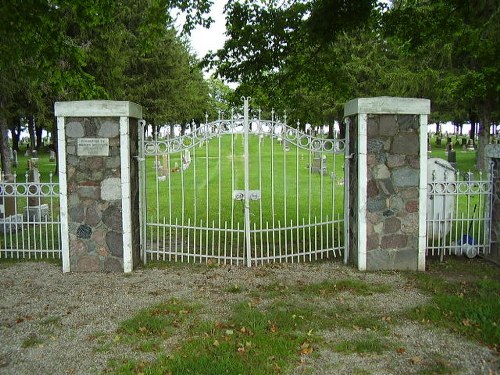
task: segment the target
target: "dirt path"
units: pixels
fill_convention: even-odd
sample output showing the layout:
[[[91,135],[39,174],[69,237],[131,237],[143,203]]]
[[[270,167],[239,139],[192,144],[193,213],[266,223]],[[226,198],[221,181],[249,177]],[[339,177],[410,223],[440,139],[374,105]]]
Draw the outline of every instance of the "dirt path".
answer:
[[[337,263],[327,263],[254,268],[224,267],[193,267],[177,266],[164,269],[151,269],[139,270],[129,275],[117,274],[62,274],[58,266],[46,263],[0,264],[0,374],[95,374],[104,372],[111,358],[140,358],[153,360],[144,354],[131,351],[125,352],[122,346],[112,346],[100,351],[97,338],[101,336],[112,337],[119,323],[141,309],[173,297],[202,304],[204,319],[223,319],[231,305],[268,285],[277,285],[292,291],[295,286],[335,280],[353,279],[362,280],[370,284],[386,284],[390,286],[389,292],[362,296],[344,293],[321,300],[321,304],[343,304],[355,311],[371,312],[373,319],[386,319],[389,328],[384,337],[393,344],[390,349],[379,354],[349,354],[336,352],[330,348],[337,342],[354,338],[365,333],[356,327],[337,328],[321,332],[325,345],[319,346],[314,355],[297,362],[291,373],[298,374],[415,374],[432,373],[433,368],[448,369],[455,374],[500,374],[498,356],[489,349],[443,330],[401,319],[390,320],[390,316],[396,316],[407,309],[425,303],[429,297],[416,290],[406,278],[398,273],[361,273]],[[241,294],[229,290],[236,285],[242,288]]]

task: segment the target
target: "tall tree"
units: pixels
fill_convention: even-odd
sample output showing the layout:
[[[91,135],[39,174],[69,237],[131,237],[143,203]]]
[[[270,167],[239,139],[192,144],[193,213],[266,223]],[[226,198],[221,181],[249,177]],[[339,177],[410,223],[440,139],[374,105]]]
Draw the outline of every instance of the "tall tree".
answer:
[[[181,0],[123,1],[97,0],[90,2],[83,0],[31,0],[21,1],[8,0],[0,2],[0,85],[0,132],[5,135],[9,119],[19,115],[25,116],[30,115],[45,119],[39,123],[52,122],[53,103],[57,100],[77,100],[97,98],[124,98],[131,93],[125,91],[128,86],[122,82],[124,74],[129,70],[130,57],[141,56],[157,47],[156,41],[162,39],[171,20],[169,10],[176,8],[187,14],[184,29],[186,33],[197,24],[207,24],[211,21],[203,15],[209,11],[211,0]],[[8,174],[10,170],[9,160],[2,156],[2,169]],[[6,141],[0,144],[0,155],[4,155]]]
[[[483,155],[484,146],[488,143],[491,124],[499,119],[500,95],[500,62],[498,58],[500,51],[498,40],[500,36],[500,13],[498,0],[483,0],[472,2],[464,0],[437,0],[433,1],[419,0],[394,1],[394,8],[384,15],[385,34],[393,45],[399,45],[401,53],[400,67],[413,80],[408,92],[417,95],[424,95],[432,99],[433,110],[443,116],[445,120],[458,120],[466,117],[471,123],[479,121],[480,127],[477,160],[477,168],[484,168]]]
[[[226,9],[227,13],[226,23],[228,39],[221,50],[207,56],[205,61],[217,67],[217,73],[226,79],[240,82],[235,97],[239,94],[256,97],[258,106],[278,106],[294,109],[290,113],[294,120],[323,122],[332,121],[338,114],[338,109],[345,85],[339,75],[343,71],[333,47],[347,31],[352,32],[368,22],[374,9],[374,0],[321,0],[291,1],[270,1],[263,4],[257,1],[229,2]]]

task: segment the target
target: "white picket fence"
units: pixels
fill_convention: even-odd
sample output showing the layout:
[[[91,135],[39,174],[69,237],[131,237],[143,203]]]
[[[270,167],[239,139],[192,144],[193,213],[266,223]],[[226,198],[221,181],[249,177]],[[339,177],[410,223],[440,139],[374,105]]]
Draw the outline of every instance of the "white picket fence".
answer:
[[[8,179],[0,172],[0,258],[27,259],[52,258],[61,258],[61,253],[59,203],[59,183],[53,181],[53,176],[49,175],[49,182],[30,182],[27,173],[21,183],[16,175]]]

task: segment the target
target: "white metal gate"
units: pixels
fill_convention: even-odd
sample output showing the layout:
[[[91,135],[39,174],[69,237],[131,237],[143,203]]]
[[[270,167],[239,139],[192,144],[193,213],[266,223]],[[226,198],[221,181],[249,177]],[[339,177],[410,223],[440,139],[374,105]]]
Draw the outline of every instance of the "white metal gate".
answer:
[[[140,176],[141,244],[144,261],[153,260],[241,264],[249,266],[269,262],[295,262],[334,258],[344,251],[347,226],[344,188],[345,171],[344,156],[346,141],[341,139],[329,139],[323,134],[315,134],[315,130],[301,131],[286,124],[286,114],[281,120],[271,111],[271,120],[262,120],[260,111],[251,117],[249,111],[249,99],[244,99],[243,115],[233,112],[229,119],[197,125],[193,123],[181,134],[174,133],[145,139],[144,130],[140,133]]]

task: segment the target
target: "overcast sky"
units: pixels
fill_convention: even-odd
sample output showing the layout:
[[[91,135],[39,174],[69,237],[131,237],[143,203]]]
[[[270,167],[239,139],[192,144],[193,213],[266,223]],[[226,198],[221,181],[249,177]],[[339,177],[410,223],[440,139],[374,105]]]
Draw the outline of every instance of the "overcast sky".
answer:
[[[225,36],[224,37],[225,27],[225,18],[223,12],[223,10],[226,0],[214,0],[214,4],[212,6],[210,15],[214,20],[209,29],[198,27],[192,31],[191,38],[191,45],[199,58],[203,58],[210,50],[215,51],[223,47]]]

